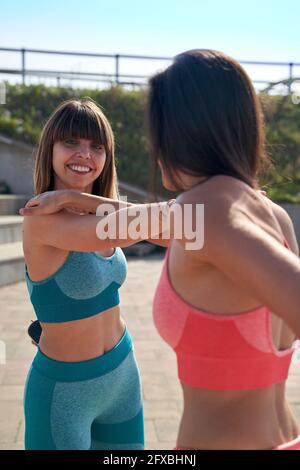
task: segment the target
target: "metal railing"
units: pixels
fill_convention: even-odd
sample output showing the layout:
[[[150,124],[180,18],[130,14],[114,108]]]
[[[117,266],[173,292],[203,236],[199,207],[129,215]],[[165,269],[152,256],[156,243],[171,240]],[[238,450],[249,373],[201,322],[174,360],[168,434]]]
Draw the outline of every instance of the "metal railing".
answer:
[[[45,50],[36,49],[14,48],[7,48],[1,47],[0,52],[20,53],[21,67],[16,69],[12,68],[4,68],[0,67],[0,74],[18,75],[22,75],[22,83],[26,84],[26,76],[44,77],[56,78],[58,87],[62,79],[73,79],[87,81],[96,81],[114,84],[129,85],[137,85],[141,86],[145,85],[149,76],[136,74],[120,74],[120,62],[125,59],[136,60],[167,61],[172,61],[172,57],[131,55],[125,54],[108,54]],[[26,67],[27,54],[39,54],[87,57],[101,59],[105,59],[113,61],[113,73],[105,73],[56,70],[30,69]],[[294,75],[294,68],[300,66],[300,62],[269,62],[240,60],[240,64],[248,65],[282,67],[287,67],[287,75],[281,79],[289,90],[293,81],[297,79]],[[280,83],[279,79],[275,81],[269,80],[253,80],[254,83],[266,84],[266,89],[270,89],[274,85]]]

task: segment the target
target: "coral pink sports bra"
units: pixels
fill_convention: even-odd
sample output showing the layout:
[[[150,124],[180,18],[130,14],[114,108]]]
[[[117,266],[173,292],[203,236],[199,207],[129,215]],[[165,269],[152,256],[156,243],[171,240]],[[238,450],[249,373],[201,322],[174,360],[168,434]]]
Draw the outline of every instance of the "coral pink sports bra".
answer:
[[[193,306],[184,300],[172,287],[168,270],[169,247],[166,254],[163,268],[154,298],[153,311],[153,318],[157,329],[161,336],[175,351],[177,358],[178,377],[182,382],[192,387],[216,390],[233,390],[254,389],[266,387],[279,383],[287,379],[290,364],[294,349],[293,345],[288,349],[281,351],[277,350],[274,344],[272,334],[272,315],[268,308],[263,306],[253,310],[236,314],[215,314],[206,312]],[[288,248],[286,240],[284,245]]]

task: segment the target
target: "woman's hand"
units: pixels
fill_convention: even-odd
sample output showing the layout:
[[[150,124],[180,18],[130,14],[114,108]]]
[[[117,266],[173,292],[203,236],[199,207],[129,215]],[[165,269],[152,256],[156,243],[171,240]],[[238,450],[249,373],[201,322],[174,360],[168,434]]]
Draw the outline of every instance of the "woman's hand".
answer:
[[[19,210],[19,214],[24,216],[33,215],[43,215],[56,213],[61,211],[65,207],[66,203],[67,190],[57,190],[55,191],[50,191],[42,193],[32,198],[26,203],[25,207]]]
[[[59,212],[63,209],[79,214],[95,214],[101,204],[108,204],[116,210],[135,205],[134,203],[126,202],[121,200],[108,198],[87,193],[85,193],[70,189],[66,190],[58,190],[45,192],[29,200],[25,206],[25,207],[19,210],[20,215],[28,216],[29,215],[47,215]]]

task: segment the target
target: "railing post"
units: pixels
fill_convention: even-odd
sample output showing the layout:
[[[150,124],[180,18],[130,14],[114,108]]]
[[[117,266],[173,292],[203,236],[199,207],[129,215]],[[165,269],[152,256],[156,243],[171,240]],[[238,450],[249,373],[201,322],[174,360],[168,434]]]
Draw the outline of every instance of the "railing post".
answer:
[[[291,88],[293,76],[293,63],[289,63],[289,85],[288,87],[289,91],[289,95],[291,92]]]
[[[22,84],[25,85],[25,76],[26,72],[25,55],[25,49],[23,48],[21,49],[22,61]]]
[[[116,54],[115,57],[116,61],[115,66],[115,71],[116,83],[118,86],[119,82],[119,56],[120,58],[119,54]]]

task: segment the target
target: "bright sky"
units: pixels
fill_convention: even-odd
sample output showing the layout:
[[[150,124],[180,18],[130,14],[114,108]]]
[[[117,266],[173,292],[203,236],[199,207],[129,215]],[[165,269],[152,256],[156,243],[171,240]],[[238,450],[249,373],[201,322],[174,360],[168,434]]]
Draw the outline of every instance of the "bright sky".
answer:
[[[1,28],[0,33],[0,47],[17,47],[90,52],[172,56],[184,50],[195,48],[211,48],[223,51],[239,60],[286,61],[300,62],[300,45],[299,28],[300,0],[288,0],[282,3],[266,0],[253,0],[249,3],[238,0],[111,0],[12,0],[0,3]],[[27,58],[27,66],[34,68],[50,68],[63,70],[102,71],[114,71],[113,62],[76,58],[69,59],[52,56],[31,56]],[[121,72],[130,73],[148,74],[165,64],[134,62],[123,60],[121,64]],[[247,68],[251,78],[286,77],[288,73],[287,68],[271,69],[262,67],[258,69],[252,66]],[[20,67],[20,57],[0,52],[0,67]],[[300,78],[300,66],[294,71]]]

